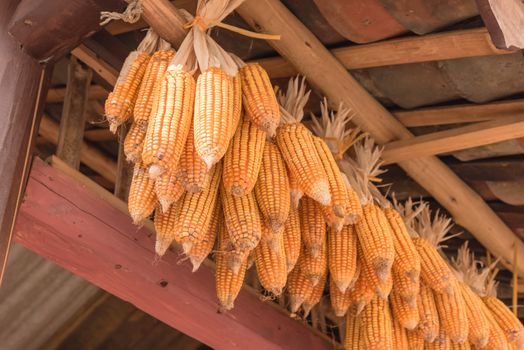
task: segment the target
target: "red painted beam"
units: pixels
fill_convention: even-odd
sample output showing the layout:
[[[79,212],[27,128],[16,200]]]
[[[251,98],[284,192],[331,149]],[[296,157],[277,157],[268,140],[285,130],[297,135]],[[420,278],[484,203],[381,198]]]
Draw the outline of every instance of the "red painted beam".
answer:
[[[24,202],[21,207],[15,233],[15,240],[28,248],[113,294],[129,302],[158,319],[216,349],[332,349],[333,345],[313,333],[301,323],[292,319],[269,304],[260,301],[256,295],[244,290],[239,294],[234,311],[224,314],[217,313],[213,270],[203,265],[197,273],[191,273],[191,268],[187,262],[181,264],[179,255],[169,251],[158,265],[152,265],[154,254],[153,235],[144,228],[138,229],[131,224],[130,218],[76,180],[36,159],[32,168]]]

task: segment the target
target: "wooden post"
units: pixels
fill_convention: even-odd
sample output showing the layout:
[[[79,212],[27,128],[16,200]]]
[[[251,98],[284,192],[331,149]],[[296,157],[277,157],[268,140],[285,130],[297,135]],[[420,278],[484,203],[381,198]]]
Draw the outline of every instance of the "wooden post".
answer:
[[[6,0],[0,2],[0,126],[0,178],[2,182],[0,186],[0,282],[3,275],[12,233],[18,208],[22,199],[24,185],[28,175],[33,139],[37,132],[40,110],[46,94],[50,70],[44,67],[23,52],[20,47],[7,32],[7,25],[16,8],[19,0]]]
[[[127,201],[130,186],[133,174],[133,166],[126,161],[126,157],[124,153],[124,143],[125,137],[128,131],[129,124],[124,124],[119,130],[118,140],[119,144],[118,158],[117,163],[117,174],[114,191],[115,196],[125,201]]]
[[[81,148],[83,142],[85,123],[85,118],[88,99],[88,92],[92,76],[92,72],[89,68],[85,68],[79,63],[75,57],[71,57],[68,72],[68,79],[66,89],[65,97],[60,124],[58,144],[56,154],[70,166],[75,169],[79,169]]]

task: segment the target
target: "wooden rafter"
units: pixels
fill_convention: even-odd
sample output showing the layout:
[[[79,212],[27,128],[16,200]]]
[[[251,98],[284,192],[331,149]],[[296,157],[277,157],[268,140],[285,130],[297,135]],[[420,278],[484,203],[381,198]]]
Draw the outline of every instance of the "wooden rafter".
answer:
[[[96,53],[95,53],[89,49],[84,45],[80,45],[71,51],[72,55],[76,57],[87,65],[104,80],[111,85],[115,84],[118,77],[118,71],[107,63],[97,57]]]
[[[46,99],[46,103],[59,103],[64,101],[65,93],[67,88],[51,88],[48,92]],[[94,100],[102,99],[106,97],[108,93],[102,86],[98,85],[91,85],[89,88],[88,95],[89,99]]]
[[[370,133],[380,145],[396,140],[410,139],[414,136],[354,80],[343,66],[302,23],[296,19],[282,3],[276,0],[258,0],[243,3],[237,10],[250,26],[258,31],[281,34],[281,40],[269,42],[280,54],[296,67],[297,71],[307,76],[309,82],[321,91],[335,104],[343,102],[355,110],[354,122]],[[398,163],[402,168],[448,210],[458,224],[470,231],[480,242],[496,255],[512,261],[512,248],[515,243],[519,245],[519,250],[524,249],[524,245],[480,197],[443,163],[434,157],[425,157]],[[520,255],[518,264],[520,275],[524,275],[524,255]],[[497,240],[493,239],[496,234]]]

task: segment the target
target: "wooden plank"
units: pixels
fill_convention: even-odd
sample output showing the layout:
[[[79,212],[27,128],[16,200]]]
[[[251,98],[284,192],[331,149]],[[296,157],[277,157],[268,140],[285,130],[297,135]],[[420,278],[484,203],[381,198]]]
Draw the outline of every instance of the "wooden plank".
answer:
[[[52,88],[48,91],[46,99],[46,103],[60,103],[64,101],[66,90],[66,88]],[[98,85],[90,85],[88,92],[88,96],[90,100],[106,99],[108,93],[102,86]]]
[[[495,45],[500,48],[524,48],[524,39],[522,35],[522,29],[524,26],[524,5],[521,0],[476,0],[479,10],[481,16],[488,29],[492,39]]]
[[[333,344],[309,331],[306,326],[282,313],[269,304],[261,302],[257,296],[243,290],[235,303],[236,307],[232,312],[223,314],[217,313],[213,270],[204,265],[197,273],[192,274],[190,265],[187,261],[181,264],[176,253],[168,252],[156,266],[151,264],[154,258],[154,236],[146,229],[133,226],[129,217],[78,182],[39,160],[35,160],[16,229],[15,239],[23,245],[113,294],[131,303],[165,323],[215,348],[244,349],[251,347],[265,349],[331,349]]]
[[[95,128],[90,130],[86,130],[84,133],[84,138],[90,141],[95,142],[102,142],[113,141],[117,140],[117,136],[109,131],[109,129],[103,128]]]
[[[339,102],[343,102],[354,110],[355,114],[353,121],[376,140],[380,144],[385,144],[394,140],[409,139],[414,136],[358,84],[339,61],[290,13],[279,0],[260,0],[245,2],[236,10],[256,31],[281,34],[281,40],[269,42],[279,53],[295,66],[298,72],[307,76],[309,82],[320,91],[336,106]],[[435,157],[425,157],[402,162],[398,164],[416,181],[424,188],[452,215],[456,222],[470,232],[485,246],[496,255],[512,261],[512,248],[516,241],[516,236],[475,192],[443,163]],[[524,254],[519,256],[519,274],[524,276]],[[518,240],[519,251],[524,251],[524,244]]]
[[[83,67],[77,62],[76,58],[72,57],[69,64],[68,71],[68,79],[65,98],[60,123],[56,155],[75,169],[79,169],[80,163],[80,154],[83,141],[88,97],[88,89],[91,83],[92,71]]]
[[[99,58],[94,52],[89,49],[84,45],[80,45],[72,50],[71,54],[76,57],[83,62],[88,66],[97,74],[108,83],[113,86],[116,82],[119,72],[114,68],[104,61]]]
[[[0,177],[2,181],[0,188],[0,283],[3,275],[13,228],[18,208],[22,198],[24,185],[27,178],[32,151],[32,144],[37,133],[40,111],[43,106],[50,78],[50,72],[49,68],[44,67],[23,52],[20,47],[7,32],[8,23],[14,12],[19,0],[8,0],[0,2],[0,125]]]
[[[382,156],[386,164],[395,163],[417,158],[447,153],[517,138],[524,137],[524,115],[520,115],[491,121],[482,122],[438,132],[423,135],[408,139],[390,142],[386,144]]]
[[[95,147],[85,142],[83,142],[81,146],[80,157],[81,162],[100,174],[105,178],[113,183],[116,181],[117,165],[114,161],[105,155]],[[48,116],[44,116],[41,121],[40,125],[39,134],[49,142],[54,144],[58,144],[58,135],[59,125]]]
[[[492,55],[509,54],[514,51],[500,50],[494,47],[485,27],[467,30],[454,31],[420,36],[413,36],[397,39],[388,40],[370,44],[349,46],[331,50],[332,54],[349,70],[401,64],[427,62],[431,61],[455,59],[469,57]],[[271,78],[278,78],[289,77],[297,74],[297,69],[283,57],[274,57],[265,59],[257,60],[268,72]]]
[[[21,0],[12,19],[8,29],[27,53],[39,61],[45,62],[58,59],[67,53],[81,42],[83,38],[99,29],[100,15],[101,10],[117,11],[122,9],[122,1],[114,0],[57,0],[53,1],[41,0]]]
[[[453,124],[477,122],[485,121],[518,115],[524,115],[524,100],[510,100],[477,105],[472,104],[438,107],[422,108],[414,110],[398,111],[392,111],[393,115],[406,127],[414,127]]]

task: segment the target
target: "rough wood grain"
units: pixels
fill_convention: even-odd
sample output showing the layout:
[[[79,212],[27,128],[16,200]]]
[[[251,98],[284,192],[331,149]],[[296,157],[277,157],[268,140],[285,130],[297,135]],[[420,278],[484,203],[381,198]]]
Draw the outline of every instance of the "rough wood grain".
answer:
[[[412,134],[363,89],[349,74],[344,66],[277,0],[258,0],[243,3],[237,10],[244,19],[257,31],[281,34],[281,40],[269,42],[278,52],[296,67],[298,71],[308,77],[308,81],[316,88],[323,92],[335,106],[341,101],[355,110],[354,122],[368,132],[380,145],[395,140],[413,138]],[[494,253],[512,261],[512,250],[516,236],[475,192],[460,179],[443,163],[433,156],[401,162],[400,166],[435,198],[451,214],[458,224],[470,231],[480,242]],[[524,255],[520,255],[518,264],[519,274],[524,276]],[[524,249],[524,244],[518,241],[519,249]]]
[[[506,49],[515,48],[524,48],[524,38],[522,34],[522,29],[524,26],[524,3],[520,0],[476,0],[481,16],[488,29],[494,43],[497,47]]]
[[[271,349],[330,349],[334,345],[308,331],[305,326],[273,308],[270,304],[261,302],[258,297],[243,290],[238,297],[234,311],[224,314],[217,313],[213,271],[205,265],[194,275],[188,262],[180,264],[178,255],[169,251],[157,265],[150,264],[154,258],[154,236],[144,228],[138,229],[133,226],[129,217],[74,180],[37,160],[34,164],[16,231],[16,240],[32,250],[117,296],[132,303],[139,308],[171,326],[215,348],[242,349],[250,348]]]
[[[113,67],[106,62],[100,59],[93,51],[89,49],[84,45],[80,45],[72,50],[71,54],[76,57],[83,62],[88,66],[97,74],[109,84],[112,86],[115,84],[118,77],[118,71]]]
[[[132,180],[133,174],[133,164],[126,161],[126,156],[124,150],[124,145],[125,137],[129,128],[129,122],[120,128],[118,138],[119,146],[118,150],[117,169],[117,174],[114,192],[115,196],[127,202],[128,195]]]
[[[60,103],[64,101],[66,90],[66,88],[49,88],[46,99],[46,103]],[[89,99],[93,100],[104,99],[106,98],[108,93],[102,86],[98,85],[91,85],[88,91],[88,95]]]
[[[187,31],[183,26],[188,22],[179,11],[173,6],[169,0],[143,0],[142,3],[144,20],[164,39],[171,43],[175,49],[179,47],[186,35]]]

